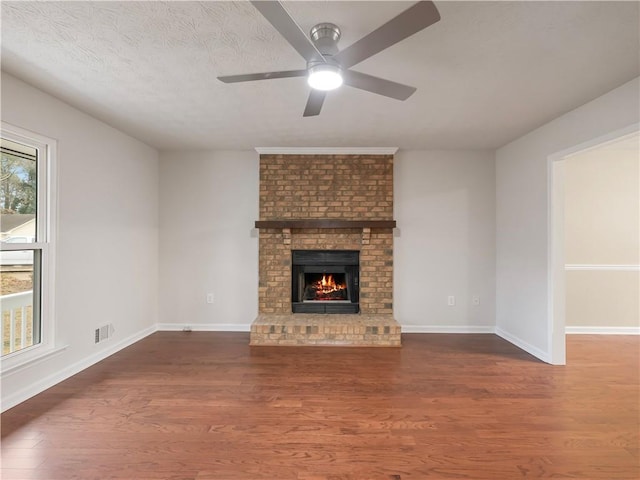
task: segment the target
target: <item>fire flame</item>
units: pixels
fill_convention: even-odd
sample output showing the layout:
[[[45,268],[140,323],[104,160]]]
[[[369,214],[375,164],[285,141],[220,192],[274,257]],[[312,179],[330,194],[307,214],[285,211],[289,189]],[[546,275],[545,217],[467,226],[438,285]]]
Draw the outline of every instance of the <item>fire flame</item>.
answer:
[[[323,274],[322,278],[317,284],[316,293],[320,295],[324,295],[341,290],[345,289],[347,285],[336,283],[332,275],[325,275]]]

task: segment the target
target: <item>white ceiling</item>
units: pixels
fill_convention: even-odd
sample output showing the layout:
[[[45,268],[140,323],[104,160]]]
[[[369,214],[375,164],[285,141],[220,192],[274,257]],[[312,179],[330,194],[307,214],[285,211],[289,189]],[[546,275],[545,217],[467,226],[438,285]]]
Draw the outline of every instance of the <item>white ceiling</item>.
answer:
[[[640,75],[639,2],[464,2],[436,1],[441,21],[352,68],[419,88],[405,103],[347,87],[329,94],[319,117],[301,117],[309,91],[304,77],[225,85],[215,78],[224,75],[305,68],[305,62],[248,2],[20,2],[2,1],[2,69],[160,149],[250,149],[257,146],[358,147],[395,146],[407,149],[495,148]],[[344,31],[340,45],[343,49],[413,4],[409,2],[324,2],[288,1],[284,5],[305,31],[323,20],[335,23]]]

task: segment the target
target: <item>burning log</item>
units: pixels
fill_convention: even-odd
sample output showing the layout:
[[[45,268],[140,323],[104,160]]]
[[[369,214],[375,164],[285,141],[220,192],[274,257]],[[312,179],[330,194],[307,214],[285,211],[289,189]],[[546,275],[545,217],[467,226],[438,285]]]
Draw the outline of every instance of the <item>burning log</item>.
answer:
[[[328,275],[323,275],[322,278],[314,282],[308,284],[305,288],[304,299],[307,300],[344,300],[348,299],[346,284],[336,283],[332,275]]]

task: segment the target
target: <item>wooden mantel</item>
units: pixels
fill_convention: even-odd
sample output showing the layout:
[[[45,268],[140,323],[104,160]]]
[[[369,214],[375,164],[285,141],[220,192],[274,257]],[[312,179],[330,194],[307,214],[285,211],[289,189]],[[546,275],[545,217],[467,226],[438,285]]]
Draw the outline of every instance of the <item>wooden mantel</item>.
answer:
[[[290,220],[271,220],[255,221],[255,228],[290,229],[341,229],[360,228],[364,229],[379,228],[396,228],[396,220],[351,220],[329,219],[292,219]]]

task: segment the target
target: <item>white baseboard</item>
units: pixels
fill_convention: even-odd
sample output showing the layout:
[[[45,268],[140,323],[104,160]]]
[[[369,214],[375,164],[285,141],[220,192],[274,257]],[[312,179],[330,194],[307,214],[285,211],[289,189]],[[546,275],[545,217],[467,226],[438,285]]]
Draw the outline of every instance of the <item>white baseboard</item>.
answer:
[[[530,354],[547,363],[551,363],[551,358],[550,353],[542,350],[505,331],[498,327],[495,327],[495,333],[499,336]]]
[[[473,333],[495,333],[495,326],[453,326],[431,325],[401,325],[401,329],[402,333],[460,333],[464,334]]]
[[[607,327],[585,326],[567,326],[565,329],[566,334],[587,334],[610,335],[640,335],[640,327]]]
[[[102,360],[144,338],[156,331],[156,325],[153,325],[103,349],[75,363],[68,366],[62,370],[46,377],[2,398],[2,405],[1,409],[3,412],[57,384]]]
[[[187,330],[196,331],[216,331],[239,332],[250,332],[251,323],[243,324],[199,324],[177,323],[160,323],[156,325],[158,331],[183,331]]]

